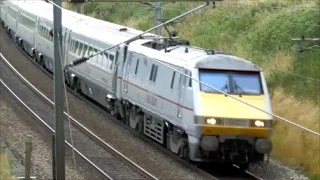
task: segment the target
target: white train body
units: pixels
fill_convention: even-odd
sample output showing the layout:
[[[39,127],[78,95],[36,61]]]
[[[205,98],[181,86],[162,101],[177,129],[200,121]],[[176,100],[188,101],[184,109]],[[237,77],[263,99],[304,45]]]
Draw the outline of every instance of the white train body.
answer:
[[[244,164],[263,160],[264,156],[270,153],[272,145],[269,139],[272,129],[272,117],[228,97],[199,83],[201,81],[243,100],[266,111],[271,112],[271,106],[265,79],[263,73],[259,67],[248,61],[231,55],[210,51],[187,45],[177,45],[166,48],[157,48],[152,46],[153,40],[141,38],[119,46],[94,57],[85,63],[65,70],[66,83],[77,91],[82,93],[109,109],[111,114],[120,118],[123,122],[165,146],[169,149],[185,158],[200,162],[227,161]],[[53,20],[52,5],[44,2],[4,1],[10,6],[1,6],[1,18],[2,22],[11,35],[16,36],[17,43],[33,58],[51,72],[53,71],[53,38],[48,34],[53,27]],[[62,10],[63,35],[61,39],[63,43],[62,50],[65,65],[79,58],[110,47],[136,36],[142,32],[134,29],[107,22],[66,10]],[[156,36],[151,33],[146,36]],[[187,77],[191,76],[194,80]]]

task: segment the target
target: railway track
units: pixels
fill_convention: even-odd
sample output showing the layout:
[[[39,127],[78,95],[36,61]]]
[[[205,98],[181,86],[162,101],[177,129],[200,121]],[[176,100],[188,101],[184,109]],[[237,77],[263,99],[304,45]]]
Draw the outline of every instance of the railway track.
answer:
[[[91,165],[92,167],[103,175],[105,179],[115,180],[116,179],[141,179],[156,180],[158,179],[119,152],[108,144],[102,140],[65,112],[64,113],[65,130],[66,138],[65,143],[77,153],[81,157]],[[1,64],[1,73],[6,74],[6,76],[1,76],[0,82],[5,89],[34,117],[52,132],[54,133],[54,122],[52,117],[54,110],[53,102],[44,95],[35,87],[26,80],[19,72],[15,70],[13,66],[0,54],[2,60]],[[72,147],[69,136],[68,117],[76,127],[73,131],[73,139],[74,147]],[[20,86],[16,86],[15,90],[9,87],[18,82]],[[41,104],[41,108],[35,108],[36,102]]]
[[[118,124],[122,127],[139,137],[148,143],[161,151],[165,153],[172,158],[178,161],[184,165],[207,177],[209,179],[220,179],[218,180],[227,179],[237,180],[258,179],[262,179],[247,171],[240,170],[236,165],[228,166],[211,166],[202,167],[191,164],[181,159],[177,156],[173,154],[169,151],[153,141],[143,136],[137,132],[121,123],[112,116],[106,112],[105,108],[101,106],[93,101],[76,93],[72,90],[67,87],[68,91],[74,95],[81,100],[88,104],[96,110],[107,117],[107,118],[112,120]],[[15,44],[15,45],[23,55],[29,59],[33,64],[39,68],[49,77],[53,80],[53,75],[41,67],[36,63],[23,51]]]

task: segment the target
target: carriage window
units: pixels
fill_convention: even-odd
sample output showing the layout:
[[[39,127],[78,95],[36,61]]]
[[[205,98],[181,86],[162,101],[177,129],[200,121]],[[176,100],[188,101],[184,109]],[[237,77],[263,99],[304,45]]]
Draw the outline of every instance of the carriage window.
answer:
[[[97,65],[102,66],[103,56],[100,54],[98,54],[97,57]],[[99,49],[99,51],[100,51],[100,50]]]
[[[38,29],[38,32],[39,36],[42,36],[42,33],[43,27],[40,25]]]
[[[111,70],[113,65],[114,59],[114,55],[110,54],[109,55],[109,61],[110,59],[109,67],[110,71]]]
[[[42,27],[41,31],[41,35],[44,39],[45,35],[45,27]]]
[[[109,60],[108,57],[108,53],[104,52],[106,53],[103,53],[104,59],[103,67],[107,69],[108,68],[108,64]]]
[[[45,28],[45,38],[50,41],[50,37],[49,32],[47,28]]]
[[[113,54],[109,54],[109,58],[112,62],[114,59],[114,55]]]
[[[155,82],[156,80],[158,68],[158,66],[153,64],[152,66],[150,75],[149,80]]]
[[[81,56],[81,54],[83,47],[83,43],[79,43],[79,46],[77,50],[77,55]]]
[[[82,53],[82,56],[85,56],[87,53],[88,47],[85,43],[84,46]]]
[[[74,40],[72,40],[72,44],[71,48],[70,48],[72,53],[75,53],[76,45],[76,41]]]
[[[43,28],[44,27],[40,25],[38,30],[38,34],[41,36],[42,36]]]
[[[73,52],[75,53],[73,54],[77,54],[77,50],[79,49],[79,43],[76,39],[75,41],[75,44]]]
[[[25,16],[26,22],[26,27],[30,28],[30,20],[26,17]]]
[[[49,41],[53,42],[53,36],[50,35],[50,31],[48,29],[48,33]]]
[[[33,22],[30,18],[29,20],[29,26],[31,30],[32,28]]]
[[[92,53],[93,49],[90,45],[88,48],[87,55],[87,56],[91,56],[89,55],[94,54]]]
[[[74,39],[74,43],[73,50],[72,50],[75,55],[77,50],[78,49],[79,43],[79,42],[75,40]]]
[[[98,56],[94,56],[93,58],[92,56],[92,61],[95,65],[97,62],[97,60]],[[92,53],[97,53],[99,51],[97,49],[93,49],[94,52]]]
[[[30,28],[30,21],[27,17],[26,20],[26,27]]]
[[[16,11],[12,8],[10,7],[8,11],[8,13],[12,18],[16,19]]]
[[[171,83],[171,89],[173,89],[174,81],[176,72],[174,70]]]
[[[33,29],[33,20],[30,19],[29,22],[30,20],[30,29]]]
[[[46,40],[47,38],[47,29],[45,27],[44,30],[43,36]]]
[[[153,75],[154,69],[154,65],[152,65],[151,71],[149,79],[151,82]]]
[[[137,74],[139,65],[139,59],[137,59],[137,61],[135,69],[135,74]]]
[[[46,31],[46,28],[44,26],[43,28],[43,37],[46,38],[46,33],[47,35]]]
[[[74,40],[71,40],[69,44],[69,52],[72,52],[74,47]]]
[[[30,20],[30,29],[34,29],[33,28],[34,21],[32,20]]]
[[[191,78],[189,78],[189,87],[192,87],[192,74],[190,71],[189,75]]]

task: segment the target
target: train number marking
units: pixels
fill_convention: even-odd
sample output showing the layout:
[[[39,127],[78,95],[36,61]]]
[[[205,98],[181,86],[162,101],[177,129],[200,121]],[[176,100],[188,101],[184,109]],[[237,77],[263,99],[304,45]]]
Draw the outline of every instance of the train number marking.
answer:
[[[157,104],[157,98],[154,97],[150,95],[146,95],[146,102],[151,105],[154,106],[158,105]]]

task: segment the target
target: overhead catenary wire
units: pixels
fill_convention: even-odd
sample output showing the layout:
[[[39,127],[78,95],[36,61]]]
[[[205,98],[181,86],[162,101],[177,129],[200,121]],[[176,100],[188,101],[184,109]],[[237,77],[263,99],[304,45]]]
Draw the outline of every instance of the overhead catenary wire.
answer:
[[[67,65],[67,67],[69,67],[75,65],[80,64],[84,62],[85,62],[91,58],[104,52],[117,47],[121,45],[121,44],[125,44],[129,42],[140,38],[144,35],[158,28],[174,21],[175,20],[179,19],[182,17],[187,15],[204,7],[209,5],[209,0],[208,2],[182,14],[163,23],[159,24],[159,25],[149,29],[138,35],[123,42],[117,44],[98,52],[92,54],[87,57],[85,57],[85,56],[74,61]],[[62,9],[64,8],[58,6],[53,2],[49,0],[50,3]]]
[[[273,68],[266,66],[261,66],[265,69],[269,69],[270,70],[279,72],[287,74],[298,77],[309,80],[313,81],[320,82],[320,79],[316,79],[311,77],[305,76],[298,74],[286,71],[284,71]]]
[[[173,68],[166,64],[154,58],[152,58],[152,60],[158,63],[163,65],[168,68],[195,81],[223,94],[250,107],[265,113],[269,115],[277,118],[297,127],[315,135],[320,136],[320,133],[317,132],[309,129],[296,123],[292,121],[275,114],[266,111],[262,109],[233,96],[205,83],[194,78],[182,72],[177,69]],[[202,7],[206,6],[207,4],[198,7],[181,15],[171,19],[168,21],[152,28],[148,30],[133,38],[128,39],[128,40],[113,46],[97,53],[90,55],[92,56],[87,57],[83,57],[79,59],[72,62],[67,66],[70,67],[74,65],[80,64],[81,63],[76,63],[74,64],[73,62],[81,60],[84,62],[91,58],[92,57],[110,49],[112,49],[120,45],[130,41],[134,40],[151,31],[157,28],[157,27],[173,21],[183,16],[201,8]],[[53,2],[49,1],[50,2],[54,5],[55,5]]]

